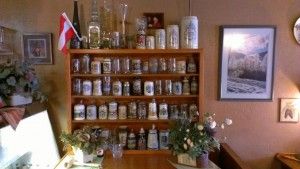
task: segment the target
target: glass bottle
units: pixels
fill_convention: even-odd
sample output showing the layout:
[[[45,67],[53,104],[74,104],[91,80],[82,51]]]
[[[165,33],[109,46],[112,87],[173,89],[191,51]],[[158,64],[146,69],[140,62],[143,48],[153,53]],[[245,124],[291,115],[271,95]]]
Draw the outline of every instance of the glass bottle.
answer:
[[[183,83],[182,92],[183,95],[190,95],[190,85],[189,81],[187,77],[184,77],[184,79],[182,83]]]
[[[97,1],[98,0],[92,0],[92,4],[91,19],[88,26],[88,30],[89,48],[92,49],[99,49],[100,45],[100,31],[99,16],[97,6],[98,8]]]
[[[197,94],[198,90],[198,83],[195,77],[193,77],[191,83],[191,88],[190,86],[191,94],[195,95],[193,94]]]
[[[126,146],[127,142],[127,126],[119,126],[119,141],[122,146]]]
[[[151,101],[148,105],[148,119],[151,120],[156,120],[158,119],[157,112],[157,105],[155,99],[152,99],[152,103]]]
[[[74,4],[73,21],[73,26],[77,32],[78,36],[81,37],[80,26],[79,22],[78,9],[78,3],[77,5],[78,0],[74,0]],[[70,48],[73,49],[80,49],[82,47],[82,43],[81,42],[75,34],[74,34],[72,38],[71,39],[70,44]]]
[[[145,132],[143,128],[141,128],[139,132],[138,145],[138,150],[145,150],[146,148],[146,139]]]
[[[190,73],[196,73],[196,65],[195,61],[193,57],[191,57],[188,59],[187,72]]]
[[[131,131],[128,137],[127,146],[127,148],[132,150],[136,149],[136,139],[135,135],[133,131],[133,129],[131,129]]]

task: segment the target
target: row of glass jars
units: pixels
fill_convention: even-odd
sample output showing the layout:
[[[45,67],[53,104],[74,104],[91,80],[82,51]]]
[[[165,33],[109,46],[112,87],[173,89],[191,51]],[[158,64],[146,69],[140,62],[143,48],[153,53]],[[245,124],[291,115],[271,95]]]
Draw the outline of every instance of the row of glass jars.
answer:
[[[188,60],[183,59],[177,60],[173,57],[169,58],[162,58],[152,57],[147,60],[142,60],[139,58],[133,58],[129,59],[129,57],[120,58],[116,57],[113,58],[95,59],[91,61],[90,57],[87,53],[80,58],[76,58],[72,59],[72,69],[73,73],[81,73],[102,74],[100,73],[107,74],[115,73],[116,74],[121,73],[126,74],[131,73],[135,74],[150,73],[197,73],[197,67],[195,61],[193,57],[189,57]]]
[[[111,82],[111,77],[103,77],[103,81],[99,78],[92,81],[90,80],[83,80],[76,77],[73,81],[73,85],[72,90],[73,94],[78,95],[92,96],[90,95],[99,96],[105,95],[106,96],[112,95],[115,96],[145,95],[146,96],[161,95],[165,94],[166,95],[188,95],[192,94],[193,95],[197,94],[198,90],[198,83],[195,76],[191,78],[185,77],[182,81],[178,80],[162,80],[146,81],[142,82],[141,78],[134,79],[130,85],[130,81],[121,81],[117,79]]]
[[[176,104],[169,104],[164,101],[157,103],[155,99],[151,100],[153,101],[147,103],[143,101],[132,101],[126,104],[124,103],[118,103],[114,101],[104,104],[97,106],[93,104],[89,105],[85,105],[82,103],[75,104],[73,110],[73,114],[74,120],[94,120],[99,119],[106,120],[106,119],[110,120],[114,120],[121,119],[119,120],[130,119],[146,119],[150,120],[165,119],[179,119],[188,118],[196,120],[198,115],[198,107],[196,103],[186,104],[188,103],[183,103],[178,105]]]
[[[161,130],[157,131],[154,126],[146,132],[143,127],[142,127],[138,133],[134,133],[134,132],[131,128],[130,133],[128,127],[126,126],[120,126],[118,130],[118,140],[121,145],[125,148],[133,150],[136,149],[140,150],[153,149],[168,149],[169,139],[169,130]]]

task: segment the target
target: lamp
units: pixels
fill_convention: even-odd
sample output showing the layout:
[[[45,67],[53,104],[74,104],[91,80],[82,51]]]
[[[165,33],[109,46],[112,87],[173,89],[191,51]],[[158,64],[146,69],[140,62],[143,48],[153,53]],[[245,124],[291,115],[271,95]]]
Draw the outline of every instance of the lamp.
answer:
[[[11,49],[4,41],[4,28],[0,26],[0,55],[12,55],[13,53]]]

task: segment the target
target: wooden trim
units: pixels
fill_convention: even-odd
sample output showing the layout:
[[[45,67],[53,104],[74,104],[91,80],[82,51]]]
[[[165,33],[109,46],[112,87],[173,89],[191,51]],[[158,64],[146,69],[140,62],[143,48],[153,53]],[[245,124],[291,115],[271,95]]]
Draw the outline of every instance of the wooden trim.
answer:
[[[172,54],[176,53],[181,54],[195,54],[199,53],[199,49],[154,49],[156,50],[150,49],[71,49],[69,50],[70,54],[88,54],[86,53],[93,54],[102,54],[106,55],[107,54],[111,55],[128,54],[145,54],[143,55],[152,54]],[[201,49],[200,50],[201,52]]]

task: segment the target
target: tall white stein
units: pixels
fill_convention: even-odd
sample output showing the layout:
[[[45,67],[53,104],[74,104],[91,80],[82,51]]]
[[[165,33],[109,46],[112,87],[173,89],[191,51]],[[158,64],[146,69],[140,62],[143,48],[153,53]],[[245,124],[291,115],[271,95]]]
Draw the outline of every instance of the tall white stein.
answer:
[[[163,29],[157,29],[155,32],[155,48],[158,49],[165,49],[166,43],[165,30]]]
[[[186,16],[182,18],[181,23],[181,36],[180,40],[181,48],[190,49],[198,49],[198,20],[196,16]]]
[[[167,28],[167,48],[170,49],[179,49],[179,26],[177,25],[168,25]]]

